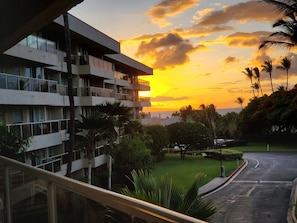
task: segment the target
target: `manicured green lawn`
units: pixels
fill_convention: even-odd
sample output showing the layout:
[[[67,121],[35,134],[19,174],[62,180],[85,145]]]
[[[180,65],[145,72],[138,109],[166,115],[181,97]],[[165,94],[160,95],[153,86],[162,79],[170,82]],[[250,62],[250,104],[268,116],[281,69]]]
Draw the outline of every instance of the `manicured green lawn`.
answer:
[[[267,144],[263,143],[249,143],[248,145],[244,146],[229,148],[232,149],[233,149],[244,152],[267,152],[265,151],[274,152],[283,152],[287,151],[292,152],[297,152],[297,146],[289,145],[271,144],[270,143],[268,147]]]
[[[208,159],[201,156],[194,156],[186,155],[184,160],[180,159],[180,154],[169,154],[171,153],[165,155],[165,160],[159,163],[155,164],[152,171],[152,175],[156,178],[160,178],[162,176],[166,175],[170,176],[177,185],[183,188],[187,188],[191,185],[196,174],[200,173],[204,173],[206,176],[203,183],[205,184],[215,178],[220,176],[220,161],[216,160]],[[223,161],[223,166],[225,167],[225,171],[227,176],[231,174],[242,162],[242,161]]]

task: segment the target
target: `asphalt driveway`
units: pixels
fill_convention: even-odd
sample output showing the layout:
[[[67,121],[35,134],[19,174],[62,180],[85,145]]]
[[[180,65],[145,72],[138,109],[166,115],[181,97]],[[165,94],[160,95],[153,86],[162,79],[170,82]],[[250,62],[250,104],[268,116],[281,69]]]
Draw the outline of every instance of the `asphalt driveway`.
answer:
[[[289,200],[293,181],[297,176],[297,153],[245,153],[243,158],[248,161],[248,164],[244,170],[223,188],[215,193],[208,195],[207,198],[213,200],[218,210],[218,211],[210,223],[280,223],[286,223],[289,204]]]

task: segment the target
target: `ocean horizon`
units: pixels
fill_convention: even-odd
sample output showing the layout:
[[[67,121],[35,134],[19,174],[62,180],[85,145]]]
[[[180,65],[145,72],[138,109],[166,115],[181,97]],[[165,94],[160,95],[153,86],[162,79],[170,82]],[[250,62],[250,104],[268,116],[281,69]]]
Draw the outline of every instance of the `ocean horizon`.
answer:
[[[177,111],[166,111],[160,112],[160,111],[158,112],[150,112],[151,116],[151,117],[166,118],[170,118],[172,114],[176,112]],[[227,108],[223,109],[216,109],[216,110],[220,115],[224,115],[230,112],[234,112],[238,113],[243,109],[239,108]]]

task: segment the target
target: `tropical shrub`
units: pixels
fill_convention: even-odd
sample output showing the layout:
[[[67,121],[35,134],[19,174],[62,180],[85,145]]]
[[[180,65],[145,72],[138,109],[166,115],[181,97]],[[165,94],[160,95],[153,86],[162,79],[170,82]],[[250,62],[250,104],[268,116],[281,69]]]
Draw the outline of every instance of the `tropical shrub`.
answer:
[[[215,207],[211,201],[203,199],[198,193],[202,180],[205,176],[202,174],[198,174],[194,180],[192,185],[185,192],[176,187],[173,182],[171,178],[165,175],[159,180],[155,179],[148,171],[143,170],[133,171],[131,172],[132,178],[130,179],[133,184],[133,191],[127,187],[121,190],[121,193],[126,195],[152,203],[184,214],[197,218],[208,221],[211,217],[216,211]]]

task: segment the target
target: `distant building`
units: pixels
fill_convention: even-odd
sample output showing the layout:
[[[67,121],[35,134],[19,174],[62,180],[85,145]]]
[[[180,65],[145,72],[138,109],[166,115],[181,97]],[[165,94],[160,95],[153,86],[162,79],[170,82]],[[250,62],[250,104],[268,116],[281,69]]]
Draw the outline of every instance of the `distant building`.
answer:
[[[4,121],[9,128],[16,126],[23,136],[32,136],[32,141],[27,153],[26,163],[64,175],[66,171],[66,159],[68,151],[67,143],[69,136],[67,129],[69,117],[67,87],[65,52],[64,25],[62,15],[41,29],[30,35],[0,55],[0,120]],[[143,75],[153,75],[152,69],[120,53],[120,43],[116,41],[73,16],[69,15],[69,22],[71,31],[72,55],[72,65],[76,118],[80,118],[81,114],[86,115],[92,107],[107,101],[112,103],[120,101],[123,105],[132,108],[134,117],[138,118],[143,107],[150,106],[150,100],[139,96],[139,91],[150,91],[149,82],[139,79]],[[77,150],[74,154],[73,171],[78,173],[88,166],[84,153]],[[106,163],[105,156],[98,146],[93,163],[94,169]]]
[[[149,118],[145,118],[141,120],[141,123],[144,125],[158,125],[165,126],[175,123],[180,122],[182,120],[181,117],[178,116],[169,118],[165,118],[155,117],[156,116]]]

